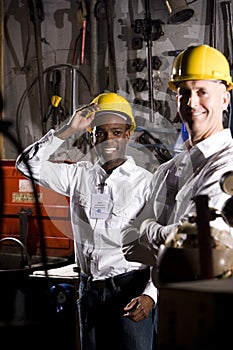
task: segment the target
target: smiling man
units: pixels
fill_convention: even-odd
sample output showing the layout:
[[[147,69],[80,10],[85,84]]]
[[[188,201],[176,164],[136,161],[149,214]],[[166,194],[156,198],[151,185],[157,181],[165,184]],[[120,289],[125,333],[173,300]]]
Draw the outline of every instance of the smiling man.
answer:
[[[227,91],[226,85],[221,81],[208,81],[198,80],[196,81],[185,81],[179,84],[177,99],[178,110],[183,122],[184,122],[188,131],[190,139],[190,143],[193,145],[222,130],[223,130],[222,116],[222,112],[227,109],[230,99],[229,91]]]
[[[223,112],[227,110],[230,102],[230,91],[233,85],[228,62],[224,55],[218,50],[207,45],[199,45],[189,47],[178,55],[174,61],[169,83],[169,87],[176,92],[177,110],[189,134],[189,138],[184,145],[184,150],[171,160],[161,165],[154,174],[151,184],[151,195],[146,205],[140,214],[123,232],[123,250],[127,260],[143,262],[145,257],[142,249],[140,254],[140,246],[149,248],[156,258],[161,245],[165,243],[168,236],[177,230],[182,223],[188,220],[190,214],[196,211],[195,197],[203,195],[209,198],[209,207],[214,208],[221,211],[224,203],[230,197],[221,190],[220,181],[223,174],[233,169],[233,141],[230,128],[223,128]],[[222,230],[229,230],[222,218],[210,222],[210,225]]]
[[[224,173],[233,170],[233,141],[230,128],[223,128],[223,113],[228,107],[230,100],[230,91],[233,86],[228,61],[221,52],[207,45],[190,46],[178,55],[174,61],[169,83],[169,87],[176,92],[177,110],[189,134],[189,138],[184,145],[184,150],[169,161],[161,165],[154,174],[151,184],[151,195],[144,208],[137,218],[130,223],[122,232],[122,240],[123,251],[127,260],[132,261],[144,262],[146,257],[144,253],[145,246],[157,259],[159,251],[163,257],[163,251],[160,247],[170,241],[176,234],[183,223],[187,223],[190,215],[196,212],[196,204],[195,199],[199,196],[207,196],[209,200],[209,207],[221,211],[224,203],[230,196],[223,192],[220,185],[220,181]],[[224,232],[229,232],[229,228],[221,217],[216,220],[210,221],[210,225]],[[159,287],[159,270],[155,264],[153,270],[153,281]],[[192,263],[183,259],[178,269],[189,267]],[[173,277],[170,270],[166,272],[171,276],[170,282],[175,281],[178,273]],[[177,261],[170,257],[170,266],[176,266]],[[179,275],[184,276],[181,270]],[[155,322],[159,324],[159,319]]]
[[[51,130],[40,140],[26,149],[16,160],[16,168],[26,176],[29,176],[26,161],[30,166],[37,183],[65,195],[70,197],[70,212],[74,238],[76,262],[81,271],[80,276],[78,307],[79,313],[81,346],[82,350],[117,350],[121,349],[148,350],[153,349],[152,341],[153,333],[153,307],[156,303],[157,293],[150,278],[150,271],[146,265],[154,263],[153,257],[144,264],[133,262],[128,262],[124,257],[121,246],[121,230],[129,221],[137,216],[143,207],[149,195],[149,184],[152,177],[151,173],[135,164],[133,158],[125,156],[126,146],[135,127],[135,123],[131,107],[127,100],[118,94],[110,92],[101,94],[94,99],[91,104],[83,107],[75,112],[67,124],[58,130]],[[71,164],[49,161],[49,158],[65,140],[86,129],[89,131],[92,144],[97,156],[97,162],[81,161]]]
[[[93,121],[92,142],[96,151],[96,153],[103,168],[107,173],[111,173],[115,168],[121,165],[125,162],[125,158],[126,146],[130,138],[130,125],[126,124],[127,118],[123,116],[112,114],[108,114],[104,113],[99,115],[97,125]]]

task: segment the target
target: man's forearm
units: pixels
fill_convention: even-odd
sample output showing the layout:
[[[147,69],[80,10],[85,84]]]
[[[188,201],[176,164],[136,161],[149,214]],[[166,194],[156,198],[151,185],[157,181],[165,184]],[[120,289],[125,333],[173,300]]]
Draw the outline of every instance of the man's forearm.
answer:
[[[59,129],[55,131],[54,135],[62,140],[65,140],[72,136],[77,132],[73,130],[70,126],[66,124],[66,125],[63,126]]]

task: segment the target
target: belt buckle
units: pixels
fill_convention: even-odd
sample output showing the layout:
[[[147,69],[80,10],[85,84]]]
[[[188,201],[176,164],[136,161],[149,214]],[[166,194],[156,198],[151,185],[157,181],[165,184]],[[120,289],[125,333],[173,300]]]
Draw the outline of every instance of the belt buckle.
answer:
[[[92,281],[93,287],[98,289],[102,289],[107,288],[107,284],[106,280],[94,280],[96,281]]]
[[[92,281],[92,284],[94,288],[100,289],[104,289],[106,288],[110,290],[114,290],[119,289],[119,284],[117,283],[116,282],[114,277],[111,277],[104,280],[98,280]]]

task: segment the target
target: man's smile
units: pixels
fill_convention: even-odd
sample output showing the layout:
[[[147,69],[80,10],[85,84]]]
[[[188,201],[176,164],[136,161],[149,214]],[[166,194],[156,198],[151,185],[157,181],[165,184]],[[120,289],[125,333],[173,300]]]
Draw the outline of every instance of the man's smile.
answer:
[[[103,149],[106,154],[110,154],[117,150],[117,148],[115,147],[103,147]]]

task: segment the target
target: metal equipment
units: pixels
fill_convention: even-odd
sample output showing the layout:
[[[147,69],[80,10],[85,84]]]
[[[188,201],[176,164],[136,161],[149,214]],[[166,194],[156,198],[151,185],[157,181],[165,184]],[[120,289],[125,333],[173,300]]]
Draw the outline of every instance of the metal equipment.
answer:
[[[179,24],[184,22],[190,19],[194,14],[194,10],[188,7],[188,4],[186,0],[165,0],[166,5],[169,13],[169,17],[168,22],[174,24]],[[195,0],[191,2],[189,2],[189,4],[195,1],[197,1]]]
[[[221,230],[209,226],[209,222],[221,217],[228,226],[233,227],[233,171],[228,171],[220,178],[220,186],[225,193],[231,196],[224,204],[220,212],[213,208],[208,208],[208,202],[200,202],[203,196],[198,196],[196,200],[197,210],[197,214],[190,214],[189,220],[184,223],[168,236],[164,245],[160,247],[158,258],[158,267],[155,267],[153,277],[155,284],[175,282],[192,281],[203,279],[224,278],[232,276],[233,268],[233,238],[230,232],[225,230]]]

